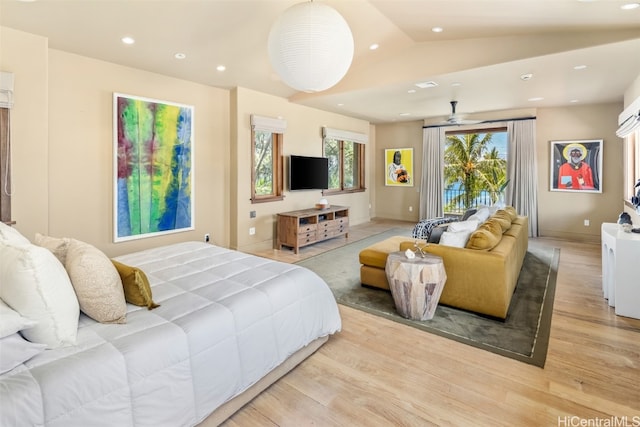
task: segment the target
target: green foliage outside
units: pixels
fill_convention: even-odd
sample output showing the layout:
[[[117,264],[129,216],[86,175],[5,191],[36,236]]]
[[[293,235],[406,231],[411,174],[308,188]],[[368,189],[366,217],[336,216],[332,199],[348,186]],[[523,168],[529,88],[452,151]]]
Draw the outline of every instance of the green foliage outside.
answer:
[[[270,195],[274,194],[273,185],[273,147],[272,134],[269,132],[256,131],[255,135],[254,172],[255,170],[255,194],[259,196],[262,195]]]
[[[475,200],[485,191],[489,193],[492,203],[496,202],[508,184],[506,173],[506,160],[499,157],[498,151],[495,147],[489,151],[488,146],[492,138],[492,133],[481,134],[472,133],[448,135],[444,156],[445,160],[444,175],[446,189],[459,182],[461,191],[445,206],[444,211],[456,211],[456,207],[462,204],[465,210],[473,206]]]

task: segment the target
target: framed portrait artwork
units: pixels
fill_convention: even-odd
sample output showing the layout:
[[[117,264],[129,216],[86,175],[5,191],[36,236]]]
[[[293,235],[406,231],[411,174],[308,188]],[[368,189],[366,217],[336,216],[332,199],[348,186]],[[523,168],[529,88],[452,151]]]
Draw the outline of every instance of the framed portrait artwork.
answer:
[[[194,229],[193,140],[194,107],[169,102],[114,93],[113,102],[114,128],[114,241],[117,242]]]
[[[413,148],[396,148],[392,149],[385,149],[385,186],[400,186],[409,187],[413,186]]]
[[[550,166],[550,191],[602,193],[602,157],[603,139],[597,140],[581,140],[551,141]]]

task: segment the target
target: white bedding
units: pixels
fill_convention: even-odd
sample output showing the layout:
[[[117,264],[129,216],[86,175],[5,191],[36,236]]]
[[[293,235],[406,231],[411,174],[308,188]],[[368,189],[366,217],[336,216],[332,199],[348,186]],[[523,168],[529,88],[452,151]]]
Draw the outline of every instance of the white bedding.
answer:
[[[326,283],[314,273],[296,265],[286,264],[199,242],[188,242],[143,251],[115,258],[123,263],[140,267],[147,275],[152,286],[153,300],[162,305],[152,311],[128,304],[127,324],[100,324],[81,314],[77,345],[43,352],[24,364],[0,376],[0,426],[143,426],[192,426],[203,420],[220,405],[244,391],[295,352],[317,338],[340,331],[341,323],[336,302]]]

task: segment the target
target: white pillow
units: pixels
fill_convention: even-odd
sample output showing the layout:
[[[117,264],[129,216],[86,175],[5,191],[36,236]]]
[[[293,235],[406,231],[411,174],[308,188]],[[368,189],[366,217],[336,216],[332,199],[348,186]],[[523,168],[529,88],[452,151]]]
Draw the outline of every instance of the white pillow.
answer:
[[[477,209],[477,212],[472,215],[467,219],[470,220],[477,220],[479,224],[481,224],[487,220],[491,214],[490,213],[489,209],[485,207],[484,207]]]
[[[45,350],[46,346],[43,344],[33,343],[26,340],[17,332],[6,337],[0,338],[0,375],[27,361],[36,355]]]
[[[0,299],[0,339],[22,330],[35,326],[37,323],[22,316],[17,312],[10,308],[4,301]]]
[[[0,221],[0,242],[5,242],[15,244],[28,244],[31,242],[27,238],[22,235],[18,230],[8,225],[7,225]]]
[[[76,341],[79,315],[78,302],[69,278],[63,266],[49,250],[35,245],[12,245],[0,242],[0,284],[0,296],[10,307],[21,315],[36,322],[35,326],[21,332],[28,341],[46,344],[48,348],[55,348],[67,345],[73,345]]]
[[[97,248],[87,243],[74,239],[70,239],[66,257],[66,262],[65,266],[78,299],[80,310],[95,320],[102,323],[126,323],[126,313],[127,309],[123,286],[119,273],[109,258]]]
[[[464,248],[466,245],[469,238],[473,231],[464,231],[454,232],[446,231],[443,232],[439,242],[440,245]]]
[[[447,231],[453,232],[468,231],[474,231],[478,228],[479,222],[475,219],[470,219],[470,220],[454,222],[448,224]]]

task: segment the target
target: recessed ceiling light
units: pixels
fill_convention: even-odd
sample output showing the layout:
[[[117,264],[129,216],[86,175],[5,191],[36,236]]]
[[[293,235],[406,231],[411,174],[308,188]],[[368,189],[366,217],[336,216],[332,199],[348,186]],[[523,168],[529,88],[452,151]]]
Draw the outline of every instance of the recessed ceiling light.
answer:
[[[443,32],[443,28],[441,27],[433,27],[432,30],[432,32],[438,33]]]
[[[532,102],[539,101],[543,100],[545,98],[541,97],[531,97],[533,98],[529,98],[528,101]]]
[[[640,3],[628,3],[621,6],[621,9],[626,10],[632,10],[637,8],[640,7]]]
[[[570,103],[577,103],[580,101],[576,99],[572,99],[574,100],[570,100]]]
[[[182,53],[177,53],[173,56],[177,59],[184,59],[186,58],[186,54]]]
[[[410,116],[411,114],[412,113],[405,112],[403,113],[398,114],[401,116]]]
[[[337,105],[340,107],[344,106],[344,103],[338,103]]]
[[[526,81],[530,80],[533,76],[533,74],[531,73],[525,73],[527,74],[523,74],[520,76],[521,80]]]
[[[458,87],[462,85],[460,82],[455,82],[450,85],[453,87]]]
[[[375,43],[374,43],[369,46],[370,51],[371,50],[375,50],[379,48],[379,44]]]
[[[126,36],[121,39],[121,41],[125,44],[126,44],[130,45],[135,43],[135,41],[132,37]]]
[[[416,93],[416,90],[415,89],[411,89],[407,91],[409,94]]]
[[[218,65],[216,68],[216,70],[221,72],[226,70],[226,66],[222,65]]]
[[[576,70],[583,70],[587,68],[587,65],[577,65],[573,67],[575,71]]]
[[[428,82],[424,82],[416,83],[415,86],[416,86],[423,89],[426,88],[430,88],[438,86],[438,85],[436,82],[432,81],[426,81]]]

